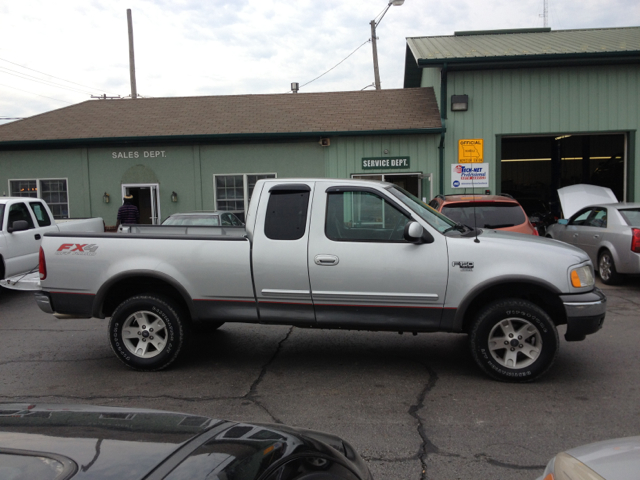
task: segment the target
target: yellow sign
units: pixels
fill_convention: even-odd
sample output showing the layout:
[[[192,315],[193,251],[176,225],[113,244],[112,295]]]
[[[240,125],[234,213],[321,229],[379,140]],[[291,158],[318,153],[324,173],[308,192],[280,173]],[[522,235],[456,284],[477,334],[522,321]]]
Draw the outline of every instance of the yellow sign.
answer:
[[[483,139],[466,139],[462,140],[459,140],[458,151],[458,163],[483,163]]]

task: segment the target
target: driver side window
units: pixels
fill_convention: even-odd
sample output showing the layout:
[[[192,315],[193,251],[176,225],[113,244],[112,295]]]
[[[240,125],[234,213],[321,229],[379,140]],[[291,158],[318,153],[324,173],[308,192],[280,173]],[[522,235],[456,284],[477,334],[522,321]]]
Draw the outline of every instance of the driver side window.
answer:
[[[593,209],[587,209],[580,212],[578,213],[570,220],[569,225],[584,225],[592,210]]]
[[[405,225],[411,219],[381,196],[369,191],[328,191],[325,230],[326,236],[331,240],[338,241],[361,242],[388,242],[392,243],[405,242],[403,234]]]

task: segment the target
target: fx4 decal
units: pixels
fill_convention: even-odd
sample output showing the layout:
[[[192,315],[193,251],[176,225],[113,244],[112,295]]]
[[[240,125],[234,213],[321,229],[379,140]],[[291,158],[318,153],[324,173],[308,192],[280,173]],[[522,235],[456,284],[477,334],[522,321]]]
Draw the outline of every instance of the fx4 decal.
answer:
[[[72,244],[63,244],[56,250],[56,255],[74,255],[95,256],[97,250],[99,246],[95,244]]]

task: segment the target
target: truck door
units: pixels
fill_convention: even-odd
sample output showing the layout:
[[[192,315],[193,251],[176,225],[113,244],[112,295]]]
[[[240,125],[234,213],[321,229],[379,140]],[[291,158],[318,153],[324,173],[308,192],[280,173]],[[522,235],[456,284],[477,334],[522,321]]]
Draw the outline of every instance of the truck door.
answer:
[[[311,289],[318,326],[389,330],[426,331],[439,329],[443,309],[448,275],[448,260],[446,239],[435,232],[433,243],[415,245],[404,240],[403,235],[405,224],[411,220],[411,213],[394,199],[373,188],[357,186],[335,187],[328,183],[318,182],[315,187],[312,211],[309,247],[309,269]]]
[[[256,225],[262,225],[256,228],[253,234],[253,248],[252,255],[255,292],[258,303],[261,322],[283,323],[305,325],[315,324],[315,319],[309,285],[309,275],[307,261],[308,248],[309,212],[313,182],[297,183],[274,183],[268,182],[262,191],[258,208]]]
[[[58,231],[46,211],[39,202],[35,201],[30,202],[31,208],[38,214],[35,220],[26,202],[17,202],[10,205],[7,213],[6,232],[5,238],[9,255],[5,258],[6,268],[5,276],[9,277],[16,274],[26,272],[38,267],[38,256],[42,235],[48,231]],[[23,220],[27,222],[29,227],[27,230],[8,233],[8,229],[18,220]]]

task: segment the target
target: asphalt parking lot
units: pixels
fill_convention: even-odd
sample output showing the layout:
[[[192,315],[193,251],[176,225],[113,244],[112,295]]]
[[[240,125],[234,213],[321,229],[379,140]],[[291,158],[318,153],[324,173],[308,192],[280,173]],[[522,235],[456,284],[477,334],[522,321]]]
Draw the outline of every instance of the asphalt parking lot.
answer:
[[[190,352],[167,371],[151,373],[134,372],[118,362],[107,343],[107,320],[59,320],[38,310],[31,294],[0,290],[0,401],[82,403],[175,410],[235,420],[288,424],[335,433],[349,441],[363,455],[376,479],[536,479],[551,456],[567,448],[608,438],[640,434],[640,331],[637,311],[640,307],[640,279],[632,279],[621,287],[602,287],[608,297],[608,313],[603,330],[578,343],[561,342],[559,357],[551,371],[537,383],[518,385],[500,383],[486,378],[473,363],[464,335],[440,334],[403,335],[384,333],[306,330],[288,326],[224,325],[219,331],[195,337]]]

